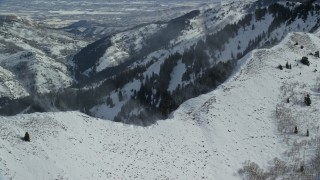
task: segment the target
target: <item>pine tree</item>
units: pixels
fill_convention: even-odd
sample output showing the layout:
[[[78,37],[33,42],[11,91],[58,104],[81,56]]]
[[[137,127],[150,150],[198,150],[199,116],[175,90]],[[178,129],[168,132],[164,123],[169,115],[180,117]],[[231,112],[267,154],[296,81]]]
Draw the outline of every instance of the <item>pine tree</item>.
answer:
[[[298,134],[298,129],[296,125],[295,128],[294,133],[297,134]]]
[[[304,99],[305,104],[308,106],[312,105],[311,104],[311,100],[309,94],[307,94],[307,95]]]
[[[287,61],[286,63],[286,69],[290,69],[290,67]]]
[[[307,128],[307,132],[306,136],[309,137],[309,130]]]
[[[304,171],[304,167],[305,166],[301,165],[300,170],[300,172],[303,172]]]
[[[106,101],[107,105],[109,105],[111,108],[114,107],[114,104],[110,96],[108,96]]]
[[[24,141],[30,142],[30,136],[28,132],[26,132],[24,138],[23,137]]]
[[[119,101],[121,102],[123,99],[123,95],[121,89],[118,94]]]
[[[314,56],[318,58],[320,57],[319,55],[319,51],[316,51]]]

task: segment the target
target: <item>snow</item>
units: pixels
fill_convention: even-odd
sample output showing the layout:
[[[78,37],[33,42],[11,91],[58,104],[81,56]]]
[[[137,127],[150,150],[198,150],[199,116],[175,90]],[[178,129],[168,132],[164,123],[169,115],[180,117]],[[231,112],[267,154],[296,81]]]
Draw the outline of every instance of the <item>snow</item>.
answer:
[[[194,177],[193,179],[210,174],[209,165],[205,158],[211,155],[204,152],[207,150],[204,142],[198,141],[203,139],[201,134],[193,134],[187,135],[191,126],[180,121],[173,122],[169,120],[161,122],[161,129],[157,126],[148,128],[133,127],[116,123],[94,119],[75,112],[68,113],[44,114],[37,114],[26,116],[18,116],[14,118],[4,118],[0,121],[1,125],[1,140],[0,157],[5,160],[0,161],[1,165],[1,169],[6,177],[16,179],[52,179],[56,178],[83,179],[145,179],[168,178],[175,179],[182,178],[186,179]],[[31,143],[22,142],[21,138],[25,131],[29,131],[31,138]],[[168,132],[173,124],[179,130]]]
[[[172,91],[171,92],[177,88],[179,84],[182,85],[182,78],[183,74],[186,70],[186,67],[184,63],[183,64],[181,60],[179,60],[177,65],[178,66],[174,67],[173,72],[171,75],[171,81],[169,85],[168,91]]]
[[[291,146],[283,142],[284,134],[278,131],[275,115],[276,106],[286,98],[281,87],[286,84],[296,83],[293,93],[297,98],[297,102],[302,99],[305,92],[310,93],[312,100],[312,106],[307,108],[299,102],[287,105],[296,113],[298,126],[304,128],[309,128],[313,137],[317,136],[317,128],[320,124],[317,120],[319,115],[318,107],[320,100],[317,92],[313,91],[319,77],[313,70],[320,66],[320,60],[308,55],[311,66],[304,66],[297,61],[308,53],[320,49],[320,39],[313,34],[299,33],[291,33],[278,45],[269,49],[256,50],[241,59],[233,76],[226,82],[213,91],[190,100],[184,103],[166,120],[162,120],[149,127],[138,127],[89,117],[78,112],[52,113],[40,113],[10,117],[0,117],[0,172],[8,179],[140,179],[241,179],[237,173],[247,159],[257,163],[261,168],[268,168],[272,159],[276,157],[287,161],[284,153]],[[293,65],[291,70],[279,70],[276,66],[288,62]],[[31,142],[25,142],[20,139],[27,130],[31,136]],[[291,136],[292,140],[304,140],[304,137]],[[309,158],[312,154],[312,149],[307,151]],[[294,46],[295,42],[306,47]],[[304,123],[307,118],[309,123]]]
[[[289,36],[279,45],[271,49],[258,50],[239,61],[243,65],[239,70],[230,80],[222,85],[216,90],[210,93],[191,100],[183,104],[173,115],[174,119],[196,120],[209,142],[211,142],[215,152],[224,155],[214,159],[217,165],[213,168],[217,174],[221,174],[220,179],[240,168],[245,160],[250,160],[257,163],[263,168],[269,167],[267,162],[276,157],[280,157],[285,147],[279,141],[281,135],[277,132],[274,117],[275,105],[279,102],[280,90],[280,86],[287,81],[298,81],[300,85],[307,82],[306,89],[313,87],[316,79],[314,75],[313,68],[303,67],[300,63],[300,68],[293,67],[292,72],[283,72],[276,68],[279,63],[284,64],[288,61],[289,63],[293,63],[295,59],[300,58],[308,52],[313,52],[320,48],[320,43],[319,39],[310,34],[294,33]],[[292,48],[295,40],[307,47],[306,50],[302,50],[298,47]],[[313,114],[314,118],[308,118],[311,122],[316,123],[315,127],[320,125],[316,120],[317,114]],[[301,76],[297,77],[299,71],[303,71]],[[306,109],[299,106],[300,112]],[[220,166],[221,164],[229,165],[227,167]],[[319,61],[312,61],[318,65]]]

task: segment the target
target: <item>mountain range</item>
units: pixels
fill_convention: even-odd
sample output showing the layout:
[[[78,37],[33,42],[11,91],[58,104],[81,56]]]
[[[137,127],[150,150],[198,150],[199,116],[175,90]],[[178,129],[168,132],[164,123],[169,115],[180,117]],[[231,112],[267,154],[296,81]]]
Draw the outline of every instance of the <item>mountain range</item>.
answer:
[[[0,122],[0,174],[9,179],[220,179],[317,179],[319,175],[319,107],[320,79],[318,70],[320,43],[320,4],[316,1],[232,1],[216,3],[207,8],[193,11],[171,20],[148,23],[114,33],[93,42],[74,32],[63,29],[51,29],[16,16],[1,16],[0,37],[0,114],[4,115]],[[24,142],[22,138],[26,130],[31,133],[31,143]]]

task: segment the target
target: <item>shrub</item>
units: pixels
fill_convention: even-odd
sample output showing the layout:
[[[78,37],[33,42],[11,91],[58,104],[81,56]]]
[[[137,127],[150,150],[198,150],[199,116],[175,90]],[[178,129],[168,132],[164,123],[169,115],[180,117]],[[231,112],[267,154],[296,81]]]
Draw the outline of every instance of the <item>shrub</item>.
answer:
[[[250,161],[246,161],[244,164],[244,166],[238,171],[239,175],[246,179],[251,179],[258,180],[267,179],[267,175],[263,170],[263,169],[258,166],[259,165],[255,163]]]
[[[308,66],[310,65],[310,63],[307,57],[304,56],[303,58],[302,56],[301,63]]]
[[[282,65],[280,65],[277,67],[281,70],[283,70],[283,69]]]

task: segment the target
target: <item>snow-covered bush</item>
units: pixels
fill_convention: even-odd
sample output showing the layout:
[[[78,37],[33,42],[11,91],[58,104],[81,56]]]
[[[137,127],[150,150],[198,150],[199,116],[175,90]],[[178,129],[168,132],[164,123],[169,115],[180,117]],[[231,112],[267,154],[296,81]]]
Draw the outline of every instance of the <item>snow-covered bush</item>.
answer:
[[[246,161],[244,164],[243,168],[238,171],[238,172],[244,179],[255,180],[262,180],[267,179],[267,174],[255,163],[250,161]]]
[[[286,174],[284,173],[288,171],[288,168],[285,161],[280,160],[279,158],[275,158],[273,161],[273,165],[271,169],[270,170],[270,175],[272,180],[272,178],[276,179],[275,178],[280,176],[281,175]]]
[[[304,56],[303,58],[302,56],[301,63],[308,66],[310,65],[310,63],[307,57]]]

